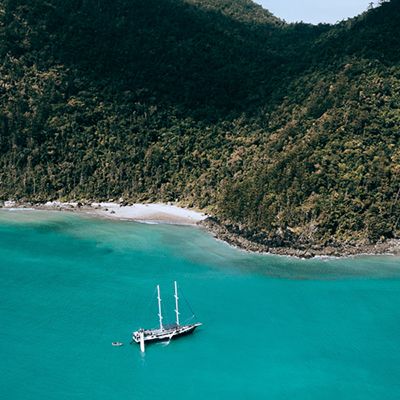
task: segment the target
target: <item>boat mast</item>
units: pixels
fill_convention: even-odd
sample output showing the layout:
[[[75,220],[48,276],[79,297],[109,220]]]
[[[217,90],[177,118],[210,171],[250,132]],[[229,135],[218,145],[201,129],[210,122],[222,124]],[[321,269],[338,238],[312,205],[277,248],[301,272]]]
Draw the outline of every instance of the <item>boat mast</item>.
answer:
[[[174,281],[175,295],[174,293],[175,301],[176,309],[175,307],[176,319],[176,325],[178,326],[180,325],[179,316],[180,315],[179,310],[179,304],[178,299],[179,301],[178,292],[177,283],[178,282]]]
[[[160,330],[161,330],[165,329],[163,327],[162,319],[163,321],[161,305],[160,288],[158,284],[157,286],[157,294],[158,304],[159,314],[158,312],[160,326]]]

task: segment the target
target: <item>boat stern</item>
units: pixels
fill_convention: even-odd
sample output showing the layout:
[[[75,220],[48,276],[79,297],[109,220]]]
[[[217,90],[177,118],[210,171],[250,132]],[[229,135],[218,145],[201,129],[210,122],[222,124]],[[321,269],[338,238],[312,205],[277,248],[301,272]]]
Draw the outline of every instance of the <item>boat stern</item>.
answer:
[[[140,333],[144,331],[141,330],[136,331],[132,332],[132,342],[140,343]]]

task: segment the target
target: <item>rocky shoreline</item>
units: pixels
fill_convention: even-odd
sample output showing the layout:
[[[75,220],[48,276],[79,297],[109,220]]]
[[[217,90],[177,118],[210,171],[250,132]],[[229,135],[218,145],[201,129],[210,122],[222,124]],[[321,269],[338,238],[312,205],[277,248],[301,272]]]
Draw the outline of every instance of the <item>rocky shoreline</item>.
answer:
[[[361,255],[393,255],[400,256],[400,239],[392,239],[373,244],[364,243],[340,244],[332,244],[328,246],[324,246],[319,244],[297,244],[279,243],[279,239],[274,243],[266,244],[250,235],[243,232],[232,226],[226,226],[222,224],[215,218],[210,217],[198,223],[198,224],[206,229],[210,232],[218,239],[226,242],[231,245],[247,251],[304,258],[312,258],[317,256],[340,257],[345,257]]]

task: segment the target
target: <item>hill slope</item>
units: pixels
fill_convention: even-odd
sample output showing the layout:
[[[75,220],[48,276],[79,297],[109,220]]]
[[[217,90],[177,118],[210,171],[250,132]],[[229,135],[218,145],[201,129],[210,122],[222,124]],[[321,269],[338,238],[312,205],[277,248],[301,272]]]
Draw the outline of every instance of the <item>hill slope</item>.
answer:
[[[250,1],[210,0],[118,0],[112,3],[104,0],[1,0],[0,51],[0,197],[40,201],[51,199],[103,199],[123,197],[127,201],[180,200],[187,204],[209,208],[229,230],[270,246],[319,246],[334,243],[375,241],[399,236],[400,197],[400,71],[398,50],[400,1],[393,0],[356,18],[334,26],[288,25]]]

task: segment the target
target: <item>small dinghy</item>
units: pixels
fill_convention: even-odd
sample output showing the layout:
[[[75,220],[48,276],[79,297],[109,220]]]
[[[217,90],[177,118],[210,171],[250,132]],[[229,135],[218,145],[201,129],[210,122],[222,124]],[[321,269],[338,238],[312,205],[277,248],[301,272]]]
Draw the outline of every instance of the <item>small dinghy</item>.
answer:
[[[123,346],[123,343],[121,342],[112,342],[112,346],[117,347]]]

